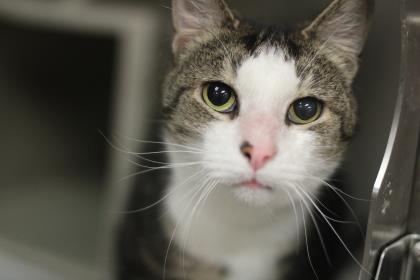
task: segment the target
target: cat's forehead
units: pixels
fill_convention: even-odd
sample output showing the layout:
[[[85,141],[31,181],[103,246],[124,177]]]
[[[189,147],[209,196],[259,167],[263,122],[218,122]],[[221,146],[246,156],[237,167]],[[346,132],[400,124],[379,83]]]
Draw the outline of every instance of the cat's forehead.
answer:
[[[284,50],[274,47],[266,47],[254,55],[247,57],[242,61],[237,69],[236,78],[234,82],[234,86],[238,91],[238,95],[243,98],[245,105],[250,106],[255,103],[268,109],[279,104],[275,101],[288,101],[296,96],[301,81],[297,74],[296,67],[294,59],[286,56]]]

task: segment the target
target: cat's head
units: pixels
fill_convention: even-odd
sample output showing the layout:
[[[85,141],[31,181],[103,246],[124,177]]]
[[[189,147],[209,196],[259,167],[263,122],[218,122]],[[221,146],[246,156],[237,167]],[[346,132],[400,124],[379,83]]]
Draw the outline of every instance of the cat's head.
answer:
[[[222,0],[173,0],[173,19],[175,30],[173,43],[174,65],[166,80],[163,105],[167,118],[167,137],[180,144],[198,147],[201,151],[194,154],[193,161],[200,161],[209,176],[217,180],[222,187],[230,188],[239,199],[259,204],[265,204],[288,191],[298,197],[304,191],[312,193],[335,171],[353,134],[356,121],[356,106],[352,92],[351,85],[358,68],[358,60],[366,38],[368,10],[365,0],[336,0],[304,29],[288,32],[271,27],[259,27],[237,18]],[[174,156],[174,161],[183,161],[186,157]]]

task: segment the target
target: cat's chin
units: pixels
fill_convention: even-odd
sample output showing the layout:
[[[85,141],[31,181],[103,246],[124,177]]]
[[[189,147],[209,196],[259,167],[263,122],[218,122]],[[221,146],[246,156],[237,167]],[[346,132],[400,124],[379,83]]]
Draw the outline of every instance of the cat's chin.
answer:
[[[234,186],[233,190],[235,198],[241,202],[251,206],[260,207],[264,206],[270,203],[273,199],[273,189],[267,186],[257,185],[253,182],[247,182]]]

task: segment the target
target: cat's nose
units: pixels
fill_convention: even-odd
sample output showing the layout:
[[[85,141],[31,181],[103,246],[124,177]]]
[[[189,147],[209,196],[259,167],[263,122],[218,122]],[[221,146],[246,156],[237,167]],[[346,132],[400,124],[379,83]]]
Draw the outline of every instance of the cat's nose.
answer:
[[[271,147],[266,145],[256,146],[258,145],[253,145],[246,141],[241,145],[240,150],[243,155],[247,158],[250,163],[251,167],[256,171],[262,168],[267,162],[273,158],[276,153],[276,151],[275,147]]]

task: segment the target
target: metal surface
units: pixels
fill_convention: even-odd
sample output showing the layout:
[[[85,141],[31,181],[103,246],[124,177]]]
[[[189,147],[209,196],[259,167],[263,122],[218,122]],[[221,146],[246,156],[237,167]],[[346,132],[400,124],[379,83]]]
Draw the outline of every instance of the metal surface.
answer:
[[[405,279],[403,280],[420,279],[418,278],[413,278],[414,276],[418,277],[419,267],[420,262],[417,257],[416,248],[420,241],[420,235],[408,235],[389,246],[382,252],[379,262],[375,278],[375,280],[390,280]]]
[[[420,279],[420,257],[419,252],[420,246],[416,246],[416,245],[420,245],[420,242],[418,242],[412,246],[410,252],[408,263],[407,279]]]
[[[418,149],[419,144],[420,110],[420,0],[404,0],[402,4],[401,16],[402,20],[402,60],[399,95],[395,110],[395,114],[387,147],[381,167],[373,190],[371,207],[364,258],[364,268],[359,275],[361,280],[373,279],[377,268],[382,269],[382,273],[377,276],[376,280],[393,279],[420,279],[418,278],[394,278],[386,274],[389,267],[378,267],[379,256],[387,247],[388,253],[401,254],[401,258],[407,257],[393,247],[395,241],[411,233],[420,233],[420,212],[417,208],[420,203],[420,165]],[[404,263],[406,259],[400,259],[399,263]],[[396,260],[392,265],[399,266]]]

